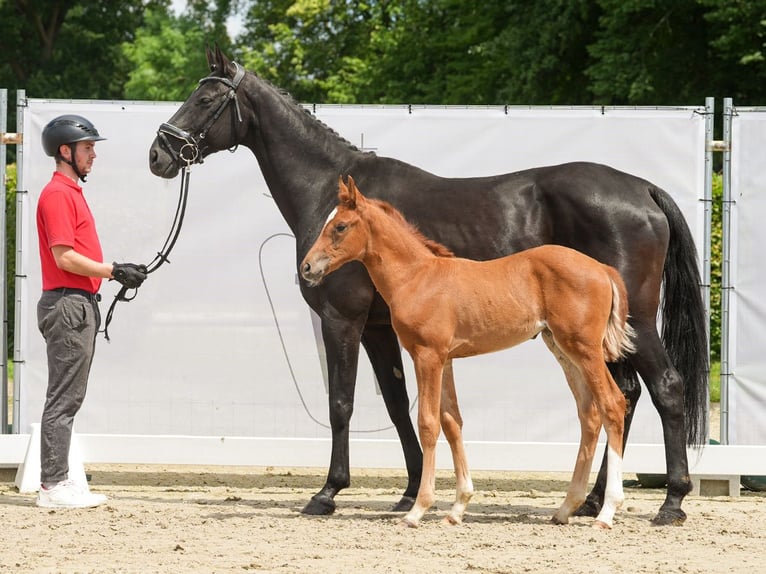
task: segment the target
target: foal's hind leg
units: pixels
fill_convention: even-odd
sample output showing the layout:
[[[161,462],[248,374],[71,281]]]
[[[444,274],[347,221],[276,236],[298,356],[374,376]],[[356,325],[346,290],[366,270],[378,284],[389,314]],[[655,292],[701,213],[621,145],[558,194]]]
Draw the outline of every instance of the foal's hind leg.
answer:
[[[589,476],[601,426],[600,419],[589,388],[585,383],[579,370],[556,344],[550,331],[543,331],[543,339],[561,366],[571,391],[576,401],[581,430],[580,444],[572,477],[565,500],[551,520],[557,524],[567,524],[570,516],[584,503]]]
[[[474,492],[466,457],[462,434],[463,421],[459,409],[454,382],[454,377],[452,367],[452,361],[448,360],[443,369],[441,403],[441,422],[443,430],[451,448],[456,479],[456,497],[450,513],[445,517],[445,521],[454,524],[461,524],[467,505]]]
[[[616,511],[622,504],[624,500],[622,481],[622,462],[624,423],[626,407],[625,398],[612,378],[601,356],[589,367],[593,370],[593,376],[588,379],[591,385],[591,389],[600,414],[600,418],[607,435],[607,446],[606,450],[607,468],[606,486],[603,506],[596,519],[594,527],[611,528],[613,518]]]

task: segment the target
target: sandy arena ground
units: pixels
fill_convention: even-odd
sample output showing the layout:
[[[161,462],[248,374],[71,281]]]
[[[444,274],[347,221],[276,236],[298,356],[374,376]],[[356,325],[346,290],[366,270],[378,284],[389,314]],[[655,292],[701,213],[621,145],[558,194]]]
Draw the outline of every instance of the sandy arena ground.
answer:
[[[397,526],[398,514],[390,512],[406,482],[400,471],[353,470],[351,487],[337,496],[338,510],[330,517],[306,517],[299,510],[324,481],[325,469],[220,467],[180,467],[89,465],[92,490],[110,496],[107,505],[89,510],[45,510],[34,507],[34,496],[15,492],[12,475],[0,484],[0,517],[5,527],[0,543],[0,572],[178,573],[182,572],[431,573],[452,572],[507,573],[565,572],[570,573],[753,573],[763,571],[766,558],[766,493],[743,492],[741,497],[688,497],[683,506],[689,517],[684,527],[652,527],[649,522],[664,498],[663,490],[629,488],[611,531],[593,530],[589,519],[579,518],[566,526],[555,526],[548,521],[564,497],[568,475],[474,472],[475,494],[463,525],[455,527],[441,523],[454,495],[451,472],[438,474],[438,504],[416,530]]]
[[[743,492],[739,498],[688,496],[683,506],[689,517],[684,526],[656,528],[649,523],[664,499],[664,489],[625,488],[626,502],[617,514],[612,531],[590,529],[590,519],[576,518],[567,526],[554,526],[548,521],[565,496],[569,474],[473,472],[475,493],[462,526],[452,527],[441,522],[455,494],[452,473],[440,472],[437,479],[437,505],[415,530],[402,528],[396,524],[400,515],[390,511],[406,484],[404,471],[352,469],[352,487],[337,495],[338,511],[331,517],[306,517],[299,511],[324,482],[326,469],[289,468],[87,465],[92,490],[109,496],[109,503],[97,509],[54,511],[36,508],[34,495],[17,493],[13,483],[15,471],[0,470],[0,520],[4,526],[0,542],[0,573],[176,573],[261,572],[329,574],[474,572],[490,574],[509,573],[759,573],[766,569],[766,493]],[[711,413],[711,436],[717,437],[718,411]]]

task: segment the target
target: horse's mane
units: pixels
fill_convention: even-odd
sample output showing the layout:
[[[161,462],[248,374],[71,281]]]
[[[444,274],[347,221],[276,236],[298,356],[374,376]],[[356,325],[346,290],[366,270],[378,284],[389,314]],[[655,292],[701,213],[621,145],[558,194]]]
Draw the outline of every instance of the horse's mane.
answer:
[[[351,150],[372,155],[376,155],[374,151],[363,151],[349,141],[342,137],[339,133],[323,122],[310,110],[300,103],[286,90],[275,85],[266,79],[253,72],[245,71],[252,74],[257,79],[261,81],[274,90],[278,94],[283,97],[286,102],[291,106],[304,113],[310,118],[322,127],[339,141],[345,145]]]
[[[428,238],[419,231],[416,226],[404,218],[402,214],[389,203],[382,200],[372,199],[367,199],[368,202],[372,202],[379,207],[390,217],[401,223],[406,230],[414,236],[435,255],[439,257],[455,257],[454,253],[448,248],[442,244]]]

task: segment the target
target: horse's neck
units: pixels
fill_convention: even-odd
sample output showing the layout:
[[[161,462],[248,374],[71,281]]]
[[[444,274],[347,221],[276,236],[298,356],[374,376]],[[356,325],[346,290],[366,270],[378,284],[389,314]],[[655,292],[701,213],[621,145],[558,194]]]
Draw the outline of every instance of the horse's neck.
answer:
[[[337,190],[337,179],[353,152],[349,145],[308,113],[288,96],[259,78],[255,77],[253,87],[247,94],[255,116],[246,145],[254,152],[270,192],[287,223],[296,235],[306,231],[308,226],[316,219],[316,214],[324,210],[335,201]]]
[[[362,261],[367,269],[374,284],[386,302],[390,302],[395,296],[399,288],[403,287],[414,276],[416,271],[423,269],[425,263],[437,258],[430,250],[400,222],[376,208],[374,216],[367,219],[371,231],[365,256]]]

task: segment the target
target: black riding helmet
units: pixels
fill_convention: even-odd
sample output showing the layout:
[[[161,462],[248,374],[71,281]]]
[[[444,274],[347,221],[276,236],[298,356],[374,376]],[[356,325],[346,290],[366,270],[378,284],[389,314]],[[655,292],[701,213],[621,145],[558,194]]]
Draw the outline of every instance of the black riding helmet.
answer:
[[[44,128],[42,134],[42,142],[45,153],[53,158],[59,156],[59,146],[68,143],[74,157],[76,143],[82,141],[99,141],[104,140],[90,121],[80,115],[62,115],[51,120]],[[61,160],[72,166],[76,174],[85,182],[85,177],[80,173],[73,161]]]

